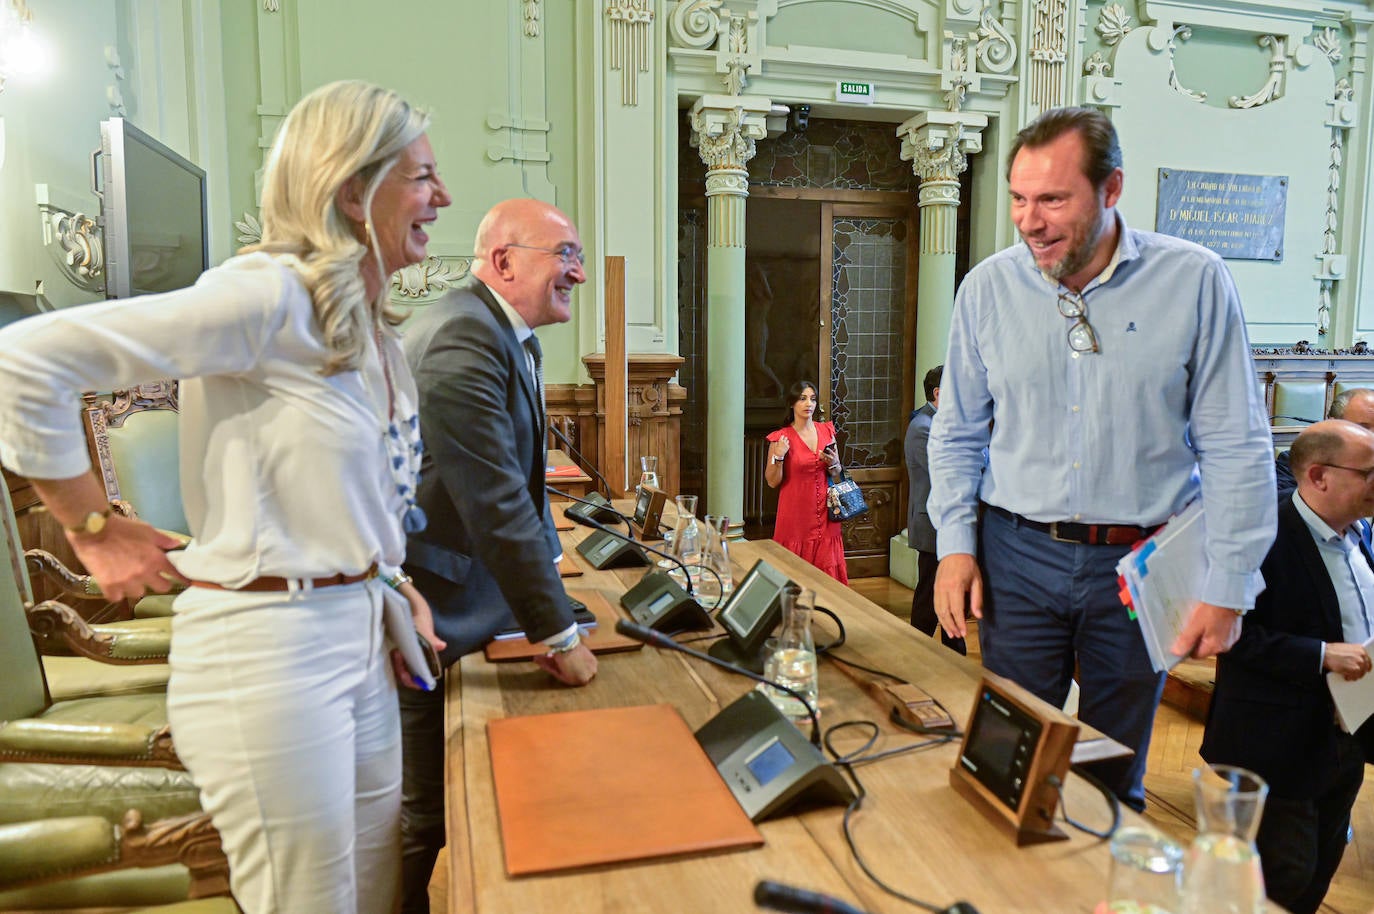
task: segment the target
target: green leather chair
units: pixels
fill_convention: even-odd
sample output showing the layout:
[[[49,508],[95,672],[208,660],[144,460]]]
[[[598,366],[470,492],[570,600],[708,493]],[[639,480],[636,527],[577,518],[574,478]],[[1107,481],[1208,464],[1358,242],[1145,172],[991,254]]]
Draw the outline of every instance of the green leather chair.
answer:
[[[204,813],[145,823],[140,813],[131,809],[118,825],[94,816],[63,817],[0,827],[0,910],[44,910],[135,905],[157,914],[238,914],[238,908],[228,896],[227,864],[215,833]]]

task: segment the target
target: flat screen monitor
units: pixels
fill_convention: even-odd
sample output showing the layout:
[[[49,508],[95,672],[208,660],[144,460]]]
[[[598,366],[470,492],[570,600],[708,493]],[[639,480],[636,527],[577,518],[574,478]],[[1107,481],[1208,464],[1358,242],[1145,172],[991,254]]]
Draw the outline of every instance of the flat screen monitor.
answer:
[[[170,291],[192,285],[208,266],[208,248],[206,208],[206,175],[202,169],[120,117],[101,121],[100,175],[101,221],[104,248],[107,298],[123,298],[146,293]]]

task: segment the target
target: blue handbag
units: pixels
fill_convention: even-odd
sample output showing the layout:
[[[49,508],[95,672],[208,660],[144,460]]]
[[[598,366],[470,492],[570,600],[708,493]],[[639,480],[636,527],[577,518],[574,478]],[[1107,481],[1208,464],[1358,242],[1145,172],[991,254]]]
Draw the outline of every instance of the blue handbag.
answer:
[[[867,513],[869,509],[860,487],[850,476],[847,470],[842,470],[839,479],[828,479],[827,510],[829,518],[833,521],[846,521]]]

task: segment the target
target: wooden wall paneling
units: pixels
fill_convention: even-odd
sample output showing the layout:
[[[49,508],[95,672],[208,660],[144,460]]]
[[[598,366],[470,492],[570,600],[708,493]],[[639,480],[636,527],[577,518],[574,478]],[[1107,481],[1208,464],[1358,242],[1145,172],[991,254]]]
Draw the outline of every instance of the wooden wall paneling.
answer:
[[[626,337],[625,262],[624,256],[606,256],[605,261],[605,347],[606,351],[605,402],[605,419],[602,438],[605,444],[604,473],[619,497],[628,490],[626,457],[628,430],[628,383]]]
[[[628,382],[626,448],[633,483],[638,479],[639,456],[652,455],[659,457],[658,468],[661,486],[670,497],[681,492],[681,415],[687,392],[672,381],[684,359],[668,353],[637,353],[627,355]],[[583,358],[596,390],[596,416],[599,422],[605,417],[606,356],[597,352]]]

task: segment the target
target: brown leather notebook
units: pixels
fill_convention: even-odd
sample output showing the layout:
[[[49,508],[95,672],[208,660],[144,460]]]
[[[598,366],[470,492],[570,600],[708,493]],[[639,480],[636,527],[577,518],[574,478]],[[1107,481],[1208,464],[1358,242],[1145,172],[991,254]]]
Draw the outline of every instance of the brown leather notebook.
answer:
[[[593,590],[570,590],[569,594],[584,603],[597,619],[597,625],[584,637],[584,641],[595,654],[638,650],[644,647],[643,643],[619,634],[615,631],[614,626],[619,616],[603,593]],[[547,647],[541,643],[536,645],[523,637],[504,640],[492,640],[483,647],[485,659],[491,662],[524,661],[547,652]]]
[[[487,727],[507,874],[515,876],[617,862],[764,844],[763,837],[749,820],[675,708],[664,704],[508,718],[490,721]]]

